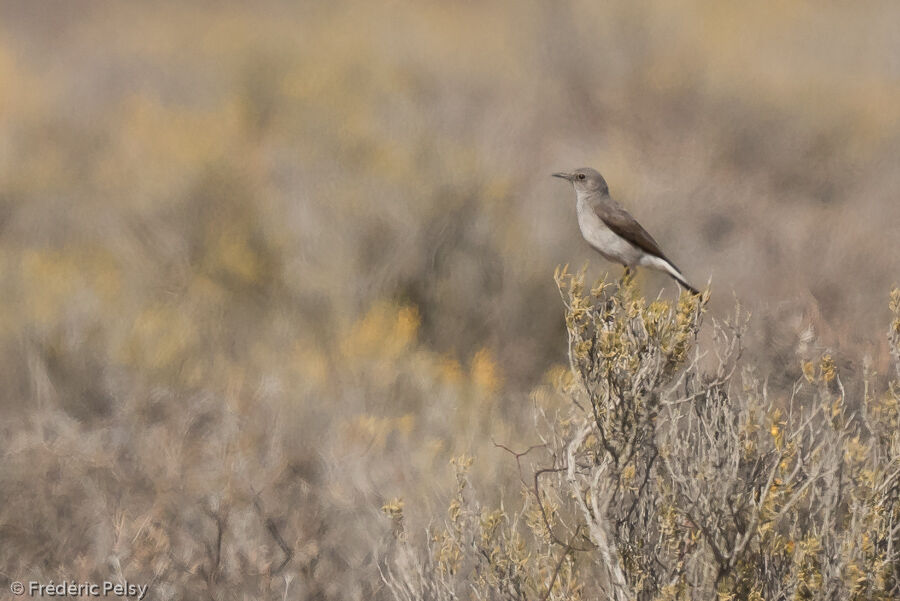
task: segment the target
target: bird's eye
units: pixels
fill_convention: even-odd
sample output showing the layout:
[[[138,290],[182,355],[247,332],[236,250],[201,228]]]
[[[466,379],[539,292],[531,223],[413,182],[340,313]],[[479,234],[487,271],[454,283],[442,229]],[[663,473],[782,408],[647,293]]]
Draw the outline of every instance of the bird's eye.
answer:
[[[586,178],[585,174],[581,173],[583,174],[578,174],[578,179],[583,180]]]

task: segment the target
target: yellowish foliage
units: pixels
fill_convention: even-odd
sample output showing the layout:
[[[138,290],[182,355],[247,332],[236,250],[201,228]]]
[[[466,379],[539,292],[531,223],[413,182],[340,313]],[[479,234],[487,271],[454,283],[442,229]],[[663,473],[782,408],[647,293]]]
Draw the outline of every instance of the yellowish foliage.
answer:
[[[502,377],[498,366],[488,349],[480,349],[475,355],[472,360],[471,369],[471,378],[477,388],[484,393],[488,395],[494,395],[499,389],[502,382]]]
[[[396,306],[382,301],[373,307],[357,322],[353,325],[342,343],[342,353],[349,358],[365,357],[390,359],[395,358],[409,347],[414,342],[420,321],[417,310],[413,307],[405,306]]]

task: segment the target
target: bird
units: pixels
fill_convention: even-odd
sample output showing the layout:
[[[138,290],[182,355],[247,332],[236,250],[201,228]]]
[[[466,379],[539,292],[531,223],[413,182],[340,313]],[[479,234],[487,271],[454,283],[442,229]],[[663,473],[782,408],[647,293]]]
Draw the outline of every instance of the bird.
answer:
[[[666,273],[695,296],[700,292],[689,283],[679,268],[663,253],[655,239],[610,195],[607,182],[599,172],[591,168],[580,168],[571,172],[559,172],[551,175],[570,181],[573,185],[576,193],[576,209],[580,230],[585,240],[607,260],[624,265],[626,277],[631,269],[642,266]]]

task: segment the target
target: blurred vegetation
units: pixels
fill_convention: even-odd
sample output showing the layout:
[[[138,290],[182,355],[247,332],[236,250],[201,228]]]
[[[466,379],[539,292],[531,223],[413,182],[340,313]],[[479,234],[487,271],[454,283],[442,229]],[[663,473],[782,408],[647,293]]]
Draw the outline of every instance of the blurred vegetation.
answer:
[[[235,598],[366,599],[389,596],[377,565],[397,544],[379,508],[402,498],[405,531],[420,533],[460,484],[446,467],[452,456],[477,456],[464,477],[489,490],[492,503],[518,489],[515,461],[494,443],[527,446],[537,434],[534,412],[569,406],[549,384],[565,377],[566,325],[551,275],[556,264],[592,262],[592,273],[619,271],[594,257],[577,234],[571,192],[547,176],[559,169],[591,164],[694,281],[713,280],[712,315],[732,310],[732,290],[755,315],[743,342],[773,389],[788,390],[807,364],[829,351],[850,393],[865,393],[864,367],[881,387],[892,363],[881,331],[890,317],[883,300],[900,269],[897,243],[900,125],[895,3],[882,1],[863,9],[841,4],[666,2],[401,3],[175,2],[139,3],[0,0],[0,409],[4,460],[0,475],[0,579],[110,579],[149,583],[158,599]],[[637,285],[649,300],[670,283],[641,273]]]

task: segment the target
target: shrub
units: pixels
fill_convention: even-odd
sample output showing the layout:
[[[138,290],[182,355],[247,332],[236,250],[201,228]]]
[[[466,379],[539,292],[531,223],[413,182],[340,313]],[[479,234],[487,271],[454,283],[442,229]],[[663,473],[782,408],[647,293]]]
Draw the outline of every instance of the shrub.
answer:
[[[896,599],[900,591],[900,439],[898,417],[900,386],[896,380],[880,392],[874,373],[864,373],[863,398],[849,399],[831,356],[802,366],[802,375],[789,390],[770,390],[765,378],[742,358],[741,341],[749,320],[740,307],[726,320],[712,320],[710,348],[697,344],[708,297],[683,294],[676,302],[640,298],[631,280],[586,288],[583,274],[573,275],[564,269],[555,275],[566,309],[570,371],[558,388],[569,404],[559,412],[536,406],[542,443],[513,454],[520,469],[531,472],[523,481],[524,502],[515,509],[484,506],[468,488],[466,474],[471,458],[455,461],[459,484],[445,525],[429,529],[424,551],[402,531],[403,505],[390,506],[398,539],[384,566],[383,577],[395,599],[560,599],[605,598],[619,600],[732,599]],[[900,376],[900,290],[893,291],[891,305],[895,318],[889,336]]]

